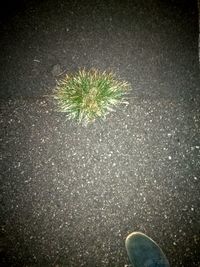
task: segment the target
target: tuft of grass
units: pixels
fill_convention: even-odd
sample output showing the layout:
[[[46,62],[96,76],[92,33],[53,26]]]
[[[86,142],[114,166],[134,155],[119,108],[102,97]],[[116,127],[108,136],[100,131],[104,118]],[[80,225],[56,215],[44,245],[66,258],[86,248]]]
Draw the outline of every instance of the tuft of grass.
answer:
[[[99,117],[104,117],[111,111],[113,111],[113,107],[121,103],[125,103],[124,97],[129,87],[129,83],[117,79],[114,73],[106,71],[102,72],[93,69],[88,71],[84,70],[80,70],[73,75],[67,75],[61,80],[57,84],[55,91],[54,97],[58,103],[59,111],[65,112],[68,118],[76,120],[85,124],[92,122]]]

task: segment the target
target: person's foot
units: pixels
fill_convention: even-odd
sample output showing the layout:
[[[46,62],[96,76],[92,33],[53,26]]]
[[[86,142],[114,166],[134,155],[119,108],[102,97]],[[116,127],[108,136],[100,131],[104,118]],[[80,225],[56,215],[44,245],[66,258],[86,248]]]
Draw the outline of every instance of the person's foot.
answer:
[[[166,257],[159,246],[150,238],[144,234],[139,232],[132,232],[126,239],[125,244],[129,259],[133,267],[168,267],[170,266],[168,261]]]

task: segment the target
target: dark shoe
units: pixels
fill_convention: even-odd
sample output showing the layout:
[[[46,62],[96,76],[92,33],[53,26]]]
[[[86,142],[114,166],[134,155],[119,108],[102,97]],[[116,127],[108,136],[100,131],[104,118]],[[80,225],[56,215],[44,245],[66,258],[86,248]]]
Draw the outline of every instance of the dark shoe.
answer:
[[[144,234],[143,234],[139,232],[132,232],[126,239],[125,244],[129,259],[133,267],[168,267],[170,266],[168,261],[166,257],[159,246],[150,238]]]

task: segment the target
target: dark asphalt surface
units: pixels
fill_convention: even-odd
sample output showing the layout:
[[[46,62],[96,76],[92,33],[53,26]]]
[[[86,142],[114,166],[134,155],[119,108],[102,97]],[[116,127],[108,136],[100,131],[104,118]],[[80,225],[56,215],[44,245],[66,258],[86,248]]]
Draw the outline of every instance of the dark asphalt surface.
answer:
[[[197,1],[190,1],[186,6],[186,1],[111,1],[107,3],[103,1],[46,1],[25,2],[16,10],[11,10],[9,15],[2,12],[0,50],[0,103],[1,107],[0,128],[1,153],[0,157],[1,169],[0,191],[1,237],[0,246],[1,266],[54,266],[121,267],[128,263],[124,242],[127,235],[135,230],[144,232],[157,241],[165,252],[172,266],[199,267],[200,225],[199,191],[200,153],[199,123],[200,117],[199,71],[198,60],[198,26]],[[95,123],[87,128],[65,120],[65,115],[57,113],[55,105],[49,97],[55,84],[59,72],[75,71],[80,67],[96,67],[103,70],[109,68],[113,70],[132,85],[128,106],[123,105],[105,121]]]

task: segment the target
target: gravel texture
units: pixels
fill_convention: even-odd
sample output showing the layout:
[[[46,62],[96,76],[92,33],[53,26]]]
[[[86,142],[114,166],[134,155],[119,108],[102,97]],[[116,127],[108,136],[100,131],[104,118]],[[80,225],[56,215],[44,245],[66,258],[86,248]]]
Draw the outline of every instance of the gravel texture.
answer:
[[[72,2],[58,1],[36,1],[15,12],[12,16],[3,18],[1,46],[0,87],[1,105],[0,130],[1,152],[0,161],[1,165],[0,188],[1,239],[0,246],[1,266],[11,266],[98,267],[125,266],[128,262],[124,244],[126,236],[133,231],[138,230],[147,234],[158,242],[166,254],[172,266],[200,266],[199,252],[200,238],[199,178],[200,168],[199,149],[200,111],[198,55],[198,28],[197,3],[192,1],[185,7],[185,1],[119,1],[106,3],[102,1]],[[122,105],[104,121],[98,121],[86,127],[67,121],[64,114],[56,113],[56,106],[49,96],[57,78],[65,71],[73,71],[82,66],[86,67],[111,68],[132,84],[133,89],[129,96],[129,105]]]

